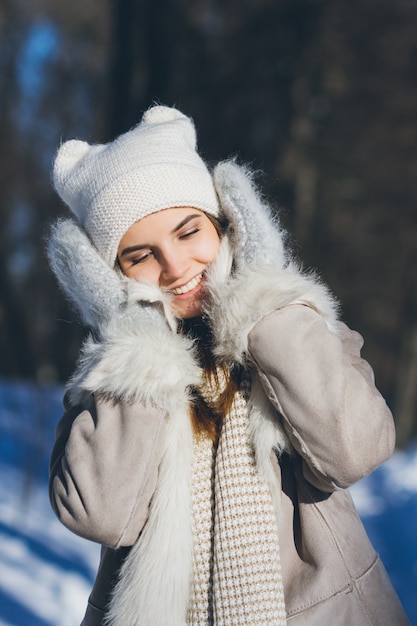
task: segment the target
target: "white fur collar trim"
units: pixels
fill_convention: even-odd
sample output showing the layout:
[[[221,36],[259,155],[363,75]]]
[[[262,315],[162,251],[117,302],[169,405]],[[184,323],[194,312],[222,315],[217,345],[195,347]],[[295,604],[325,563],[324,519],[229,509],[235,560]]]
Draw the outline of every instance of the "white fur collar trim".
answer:
[[[326,321],[330,329],[334,331],[338,315],[338,304],[326,286],[319,281],[316,276],[302,273],[295,264],[291,262],[286,268],[274,267],[246,268],[226,281],[219,281],[217,276],[222,275],[222,269],[217,267],[217,262],[223,263],[220,256],[208,278],[208,288],[211,294],[211,303],[208,308],[207,314],[211,322],[216,341],[216,354],[226,363],[245,362],[247,351],[247,342],[248,336],[255,323],[274,310],[296,303],[302,303],[316,310]]]

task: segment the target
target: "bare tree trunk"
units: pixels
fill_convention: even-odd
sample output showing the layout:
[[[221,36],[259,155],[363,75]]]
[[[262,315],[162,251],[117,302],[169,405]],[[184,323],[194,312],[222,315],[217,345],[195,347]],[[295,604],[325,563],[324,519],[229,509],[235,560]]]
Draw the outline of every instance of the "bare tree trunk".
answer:
[[[163,103],[167,95],[167,90],[170,74],[170,60],[173,54],[173,36],[176,31],[174,22],[175,14],[170,0],[113,0],[113,40],[111,54],[110,94],[109,129],[111,138],[127,130],[138,122],[141,112],[156,101]]]
[[[9,272],[1,254],[0,259],[0,319],[2,322],[2,328],[1,347],[2,358],[5,362],[1,364],[1,370],[6,371],[19,377],[32,379],[36,379],[37,369],[37,361],[34,353],[32,340],[28,325],[22,310],[22,304],[19,300],[9,278]]]
[[[417,406],[417,323],[405,336],[398,369],[397,402],[395,413],[397,437],[397,445],[403,448],[406,444],[416,432]]]
[[[134,10],[134,0],[114,0],[112,4],[113,21],[113,33],[111,55],[110,83],[109,96],[110,100],[109,121],[109,131],[112,138],[126,130],[130,126],[132,90],[133,58],[133,36],[135,31]]]

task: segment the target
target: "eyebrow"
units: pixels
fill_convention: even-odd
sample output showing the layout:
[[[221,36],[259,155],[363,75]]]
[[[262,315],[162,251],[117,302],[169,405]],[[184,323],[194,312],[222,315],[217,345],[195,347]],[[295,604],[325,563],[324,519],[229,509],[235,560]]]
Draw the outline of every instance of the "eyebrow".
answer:
[[[194,219],[197,218],[201,217],[200,213],[196,214],[191,214],[184,218],[172,231],[172,233],[174,233],[180,230],[181,230],[181,228]]]
[[[171,232],[172,235],[180,230],[191,221],[196,218],[202,217],[200,213],[194,213],[185,217]],[[129,247],[123,249],[120,256],[123,257],[133,252],[139,251],[143,249],[146,249],[150,247],[147,243]]]

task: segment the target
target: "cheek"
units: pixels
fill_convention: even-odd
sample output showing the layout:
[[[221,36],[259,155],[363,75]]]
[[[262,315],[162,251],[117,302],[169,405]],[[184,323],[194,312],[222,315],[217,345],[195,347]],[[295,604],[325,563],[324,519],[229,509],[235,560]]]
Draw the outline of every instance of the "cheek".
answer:
[[[158,283],[159,279],[159,274],[155,267],[147,266],[136,265],[129,268],[124,272],[126,276],[133,279],[137,281],[145,281],[151,283]]]
[[[198,255],[200,256],[199,261],[206,263],[210,263],[214,261],[218,253],[220,245],[220,241],[217,235],[208,239],[199,247]]]

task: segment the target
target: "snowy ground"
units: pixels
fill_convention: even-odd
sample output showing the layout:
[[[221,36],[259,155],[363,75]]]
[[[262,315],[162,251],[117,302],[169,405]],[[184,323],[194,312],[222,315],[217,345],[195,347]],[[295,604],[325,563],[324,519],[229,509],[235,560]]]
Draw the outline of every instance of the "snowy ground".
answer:
[[[35,387],[0,383],[0,626],[78,626],[82,617],[98,560],[98,547],[73,535],[59,524],[50,510],[47,493],[47,462],[52,443],[54,426],[61,412],[60,406],[62,391],[58,389],[43,391]],[[351,490],[367,530],[382,558],[413,625],[417,626],[417,445],[404,452],[397,452],[390,461]]]

